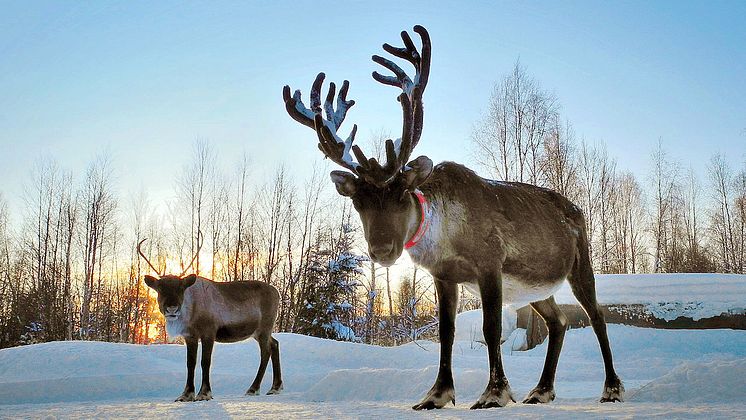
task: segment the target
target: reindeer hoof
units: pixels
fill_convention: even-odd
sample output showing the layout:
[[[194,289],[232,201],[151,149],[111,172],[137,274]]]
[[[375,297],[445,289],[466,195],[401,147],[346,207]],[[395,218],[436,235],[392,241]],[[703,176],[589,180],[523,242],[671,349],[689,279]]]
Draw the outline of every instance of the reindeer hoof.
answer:
[[[499,407],[503,407],[507,405],[509,401],[515,401],[506,379],[504,379],[498,384],[494,384],[492,383],[488,384],[487,388],[483,393],[475,404],[471,406],[471,409],[482,409]]]
[[[625,391],[623,383],[618,378],[610,384],[607,380],[600,401],[601,403],[610,402],[623,402],[624,398],[624,391]]]
[[[437,388],[434,386],[422,401],[412,407],[415,410],[430,410],[443,408],[450,401],[455,407],[455,392],[453,387]]]
[[[177,402],[190,402],[195,401],[195,396],[194,392],[185,392],[174,401]]]
[[[524,404],[529,404],[548,403],[555,399],[555,393],[553,388],[537,387],[533,389],[523,401]]]
[[[245,394],[247,396],[255,396],[259,395],[259,389],[251,389],[251,388],[247,390]]]
[[[277,387],[272,387],[267,393],[266,395],[275,395],[280,394],[283,389],[283,386],[281,385]]]
[[[206,393],[201,392],[196,396],[195,400],[198,401],[207,401],[213,399],[211,391],[204,392]]]

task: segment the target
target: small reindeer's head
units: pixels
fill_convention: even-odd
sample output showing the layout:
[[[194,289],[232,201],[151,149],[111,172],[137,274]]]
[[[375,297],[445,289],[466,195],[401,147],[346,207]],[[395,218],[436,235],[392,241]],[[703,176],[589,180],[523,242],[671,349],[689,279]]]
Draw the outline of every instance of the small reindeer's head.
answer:
[[[178,276],[168,275],[162,276],[158,278],[148,275],[144,275],[144,280],[147,285],[157,292],[157,299],[160,311],[167,320],[177,320],[181,315],[181,308],[184,301],[184,291],[195,283],[197,277],[194,273],[182,278]]]
[[[393,72],[396,76],[385,76],[373,71],[373,78],[381,83],[401,88],[403,92],[398,97],[403,113],[403,131],[400,140],[386,140],[386,164],[382,165],[374,158],[368,159],[357,145],[352,145],[357,129],[355,125],[345,141],[336,134],[354,100],[346,100],[349,82],[345,80],[337,97],[336,111],[333,104],[336,90],[334,83],[330,83],[329,90],[323,107],[327,118],[322,118],[321,89],[325,77],[324,73],[319,73],[311,88],[310,101],[311,109],[306,108],[301,99],[301,93],[297,90],[291,97],[289,85],[284,87],[283,94],[287,111],[293,119],[315,130],[319,140],[319,148],[328,158],[350,171],[332,171],[331,177],[339,194],[351,198],[361,219],[371,259],[385,266],[391,266],[401,254],[404,246],[418,228],[419,204],[412,193],[432,174],[433,164],[429,158],[421,156],[407,163],[409,158],[421,135],[423,120],[422,96],[428,80],[431,45],[429,35],[425,28],[418,25],[413,28],[420,36],[423,43],[421,55],[405,30],[401,34],[405,47],[399,48],[384,43],[384,50],[413,64],[417,72],[413,80],[395,63],[378,55],[373,55],[373,61],[382,65]],[[352,159],[351,152],[355,155],[356,161]]]
[[[143,239],[138,243],[137,248],[138,253],[155,272],[159,273],[159,277],[155,277],[148,275],[144,275],[144,280],[147,286],[148,286],[157,292],[157,299],[160,311],[169,322],[178,319],[181,315],[181,308],[184,301],[184,294],[187,288],[193,285],[197,278],[197,274],[192,274],[185,276],[185,274],[191,267],[200,251],[202,243],[200,242],[201,232],[197,236],[198,247],[196,252],[189,264],[180,275],[161,275],[159,271],[149,260],[141,250],[141,246],[148,239]]]

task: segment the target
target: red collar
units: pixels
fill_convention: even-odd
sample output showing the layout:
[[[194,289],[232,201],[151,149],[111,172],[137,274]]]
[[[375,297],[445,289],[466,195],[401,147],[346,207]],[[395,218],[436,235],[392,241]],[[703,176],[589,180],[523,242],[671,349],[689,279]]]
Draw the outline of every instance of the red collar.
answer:
[[[409,249],[416,245],[422,238],[426,232],[429,226],[431,213],[429,204],[423,193],[418,189],[413,192],[418,201],[421,212],[421,220],[418,228],[414,235],[409,240],[404,246],[405,249]]]

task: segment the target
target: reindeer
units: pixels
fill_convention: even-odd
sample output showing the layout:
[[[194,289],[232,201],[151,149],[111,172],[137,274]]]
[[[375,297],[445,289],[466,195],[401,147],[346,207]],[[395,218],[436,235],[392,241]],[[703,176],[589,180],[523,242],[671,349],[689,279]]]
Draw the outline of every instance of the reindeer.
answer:
[[[175,401],[199,401],[212,399],[209,373],[214,342],[237,342],[252,337],[258,342],[260,349],[260,364],[255,378],[245,395],[258,395],[260,386],[271,355],[274,381],[267,395],[278,394],[283,389],[278,341],[271,336],[278,313],[279,293],[275,288],[267,283],[256,281],[239,281],[220,283],[192,274],[184,276],[196,257],[197,253],[190,264],[179,276],[159,274],[159,278],[148,275],[143,276],[145,283],[157,292],[159,309],[166,319],[166,330],[169,338],[183,337],[187,346],[187,381],[183,392]],[[202,356],[201,361],[202,381],[199,393],[195,396],[194,376],[198,343],[201,339],[202,345]],[[143,240],[137,246],[138,253],[157,274],[159,272],[141,251]]]
[[[300,91],[291,92],[289,85],[282,90],[286,108],[292,119],[316,131],[322,154],[348,171],[331,171],[331,178],[339,194],[350,198],[361,219],[370,259],[384,266],[391,266],[406,248],[412,260],[433,276],[438,298],[440,353],[439,371],[434,384],[421,402],[412,407],[416,410],[441,408],[450,401],[456,405],[451,361],[459,283],[480,295],[483,308],[483,330],[489,356],[489,379],[485,390],[471,409],[502,407],[514,398],[504,372],[500,354],[501,306],[506,303],[528,303],[546,322],[549,332],[547,357],[538,384],[524,399],[524,403],[547,403],[555,398],[554,381],[558,360],[568,320],[555,303],[553,295],[566,279],[588,316],[600,345],[606,376],[601,402],[622,401],[624,388],[614,369],[604,318],[597,304],[594,277],[589,256],[586,226],[581,209],[554,191],[528,184],[484,179],[460,164],[444,162],[435,166],[426,155],[407,162],[421,135],[423,126],[423,93],[428,81],[432,43],[425,27],[414,26],[422,41],[421,54],[406,31],[401,32],[404,48],[383,44],[385,51],[412,64],[417,71],[413,80],[394,62],[377,55],[371,59],[394,73],[394,77],[373,72],[375,81],[402,89],[398,99],[403,111],[403,127],[401,139],[385,141],[386,164],[382,165],[374,158],[368,159],[357,145],[353,145],[357,125],[344,141],[337,132],[354,100],[347,100],[349,82],[344,80],[334,107],[335,85],[331,83],[322,109],[321,90],[325,75],[320,72],[311,88],[309,109],[303,104]]]

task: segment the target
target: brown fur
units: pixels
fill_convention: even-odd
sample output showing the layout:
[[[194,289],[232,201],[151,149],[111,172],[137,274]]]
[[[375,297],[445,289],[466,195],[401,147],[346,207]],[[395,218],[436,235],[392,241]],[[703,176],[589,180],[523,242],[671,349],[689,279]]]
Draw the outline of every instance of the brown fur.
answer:
[[[215,282],[205,278],[190,275],[182,279],[176,276],[164,276],[158,279],[145,275],[145,282],[158,293],[158,301],[160,312],[166,316],[167,333],[184,337],[187,345],[187,383],[184,391],[177,401],[188,401],[212,399],[209,377],[212,347],[214,342],[234,342],[252,338],[256,339],[260,346],[261,360],[257,376],[247,392],[250,396],[257,394],[270,356],[272,360],[274,377],[270,394],[279,393],[282,388],[281,372],[279,354],[279,343],[271,336],[277,316],[279,301],[279,294],[276,289],[267,283],[255,281]],[[198,341],[202,342],[202,384],[198,395],[194,395],[194,374]]]
[[[552,294],[566,278],[579,301],[588,314],[601,346],[607,376],[601,401],[620,401],[623,397],[623,385],[615,373],[603,317],[596,303],[595,284],[589,258],[585,221],[580,209],[564,197],[551,190],[524,183],[491,181],[480,177],[464,166],[448,161],[433,167],[431,173],[418,176],[422,184],[409,185],[402,175],[385,187],[378,187],[356,177],[354,187],[348,190],[361,219],[371,259],[389,266],[402,254],[403,245],[417,229],[421,219],[419,205],[411,193],[418,187],[429,200],[433,210],[431,226],[417,245],[408,250],[414,262],[428,270],[434,278],[439,299],[441,350],[440,370],[434,386],[416,409],[442,408],[448,401],[455,401],[451,368],[451,358],[457,298],[457,284],[464,283],[481,295],[484,313],[483,329],[490,358],[490,378],[486,390],[472,408],[486,408],[506,405],[513,397],[503,371],[499,348],[501,305],[505,303],[529,303],[546,321],[550,331],[549,346],[545,367],[538,385],[525,399],[526,403],[548,402],[554,399],[554,377],[567,321],[553,300]]]

